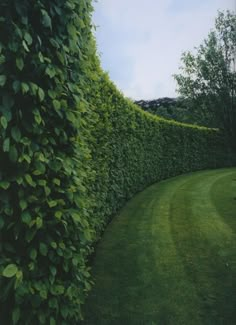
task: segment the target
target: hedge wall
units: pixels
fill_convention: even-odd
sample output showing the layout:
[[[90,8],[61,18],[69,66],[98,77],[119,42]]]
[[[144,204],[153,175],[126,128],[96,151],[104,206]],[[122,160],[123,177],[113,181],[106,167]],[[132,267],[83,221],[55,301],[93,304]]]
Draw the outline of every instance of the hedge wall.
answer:
[[[120,94],[100,68],[95,45],[91,31],[91,0],[36,0],[1,0],[0,5],[0,290],[0,324],[14,324],[77,324],[81,317],[81,306],[91,285],[87,260],[92,248],[111,216],[136,192],[156,181],[188,171],[224,166],[230,163],[228,155],[224,153],[225,141],[218,131],[184,125],[165,121],[142,111]]]
[[[90,41],[91,35],[90,13],[91,9],[91,1],[59,0],[52,1],[44,0],[33,1],[25,0],[0,0],[0,148],[0,320],[0,324],[75,324],[81,317],[80,305],[90,287],[89,275],[85,260],[90,251],[91,243],[91,228],[89,224],[89,199],[86,192],[86,187],[93,174],[89,166],[90,154],[85,140],[90,116],[84,112],[89,109],[81,91],[87,87],[87,73],[90,63],[88,59],[95,47]]]
[[[111,82],[106,74],[101,73],[90,101],[95,107],[97,118],[96,126],[92,131],[92,135],[95,140],[90,147],[93,160],[93,168],[96,172],[96,176],[93,182],[93,193],[96,197],[95,215],[96,231],[100,232],[110,219],[124,204],[130,198],[136,193],[153,183],[179,174],[202,169],[230,166],[232,162],[232,156],[227,151],[226,141],[223,136],[218,130],[178,123],[168,121],[143,111],[122,95]]]

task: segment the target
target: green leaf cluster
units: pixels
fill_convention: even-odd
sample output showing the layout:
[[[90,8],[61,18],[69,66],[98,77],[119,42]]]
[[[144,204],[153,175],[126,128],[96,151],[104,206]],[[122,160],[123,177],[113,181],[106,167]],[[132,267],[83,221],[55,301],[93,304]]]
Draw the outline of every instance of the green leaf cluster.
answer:
[[[91,245],[93,234],[90,225],[90,202],[86,191],[87,185],[93,174],[90,165],[91,158],[85,138],[90,117],[80,110],[81,103],[86,103],[83,91],[88,68],[89,47],[91,35],[91,1],[59,0],[53,1],[41,0],[37,1],[3,0],[0,4],[0,191],[0,301],[1,307],[0,324],[76,324],[82,317],[80,308],[91,285],[86,260],[91,251]],[[77,213],[77,220],[73,217]]]

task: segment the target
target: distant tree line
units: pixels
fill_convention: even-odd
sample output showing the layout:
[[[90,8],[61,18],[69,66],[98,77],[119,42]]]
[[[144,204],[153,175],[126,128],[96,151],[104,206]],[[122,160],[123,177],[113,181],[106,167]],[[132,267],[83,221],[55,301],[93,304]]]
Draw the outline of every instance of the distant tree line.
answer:
[[[136,104],[146,111],[164,118],[172,120],[175,120],[179,122],[188,123],[196,125],[205,126],[213,128],[218,128],[220,126],[216,118],[213,113],[205,109],[205,107],[199,107],[196,111],[193,101],[189,99],[181,97],[175,98],[164,97],[160,98],[151,100],[143,100],[135,101],[135,105]]]

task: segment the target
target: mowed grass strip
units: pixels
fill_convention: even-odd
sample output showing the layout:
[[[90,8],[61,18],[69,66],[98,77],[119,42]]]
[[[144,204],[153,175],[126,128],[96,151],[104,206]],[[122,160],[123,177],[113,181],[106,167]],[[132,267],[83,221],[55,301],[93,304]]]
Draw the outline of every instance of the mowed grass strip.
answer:
[[[85,306],[85,324],[151,324],[170,325],[208,324],[222,324],[232,325],[236,323],[236,238],[235,231],[236,209],[236,168],[230,168],[192,173],[177,177],[155,184],[133,198],[110,224],[97,248],[92,268],[95,284]]]

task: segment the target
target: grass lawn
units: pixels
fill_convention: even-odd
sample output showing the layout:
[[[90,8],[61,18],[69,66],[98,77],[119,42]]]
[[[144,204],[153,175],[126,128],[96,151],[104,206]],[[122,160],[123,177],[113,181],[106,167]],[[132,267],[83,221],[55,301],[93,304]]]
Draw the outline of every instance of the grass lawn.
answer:
[[[95,285],[90,294],[84,309],[85,317],[84,324],[96,325],[104,324],[183,325],[232,325],[236,324],[236,168],[230,168],[192,173],[166,180],[152,186],[135,196],[111,222],[98,246],[92,267]]]

